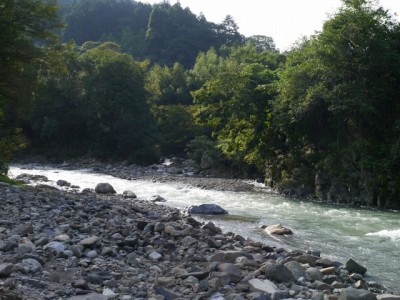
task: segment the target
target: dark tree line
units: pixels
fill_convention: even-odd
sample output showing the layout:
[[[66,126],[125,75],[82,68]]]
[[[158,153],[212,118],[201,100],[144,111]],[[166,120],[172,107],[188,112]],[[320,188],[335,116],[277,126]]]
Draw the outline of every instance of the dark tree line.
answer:
[[[61,14],[66,22],[62,37],[66,43],[58,42],[54,29],[61,27],[54,2],[35,0],[17,1],[7,0],[5,13],[0,15],[1,38],[0,67],[0,174],[6,174],[8,163],[16,149],[29,144],[28,151],[60,158],[88,155],[103,159],[126,159],[138,163],[149,163],[165,155],[185,153],[205,167],[211,164],[236,176],[261,176],[268,184],[284,193],[296,196],[311,196],[335,202],[355,202],[372,206],[399,207],[400,176],[397,171],[400,166],[400,103],[399,99],[400,61],[400,27],[385,10],[366,0],[344,0],[342,8],[324,24],[322,32],[300,42],[290,52],[278,53],[271,38],[263,36],[243,37],[230,15],[220,24],[209,23],[204,16],[197,17],[187,9],[166,3],[151,5],[128,1],[83,0],[63,5]],[[26,9],[34,11],[31,27],[20,26],[20,18]],[[107,21],[97,26],[105,12],[109,13]]]
[[[172,66],[176,61],[187,67],[192,67],[199,51],[206,51],[211,47],[218,47],[225,45],[243,44],[245,38],[239,33],[237,24],[231,16],[227,16],[221,24],[216,24],[207,21],[204,16],[197,16],[188,9],[182,8],[179,3],[171,5],[167,2],[151,5],[129,0],[82,0],[62,5],[61,14],[68,25],[63,33],[62,37],[64,42],[74,40],[79,46],[88,41],[98,41],[102,42],[109,41],[115,42],[121,45],[123,51],[131,54],[138,59],[146,58],[159,64]]]

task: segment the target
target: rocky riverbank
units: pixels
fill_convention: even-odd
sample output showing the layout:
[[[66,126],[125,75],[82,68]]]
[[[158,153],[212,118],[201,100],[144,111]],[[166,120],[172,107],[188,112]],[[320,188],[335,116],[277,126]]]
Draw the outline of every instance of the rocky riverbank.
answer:
[[[271,299],[275,300],[286,299],[400,299],[387,293],[386,289],[378,283],[369,281],[364,277],[365,269],[350,258],[344,265],[321,257],[318,252],[288,251],[252,241],[234,233],[223,232],[212,223],[200,223],[192,216],[178,210],[135,198],[133,192],[122,195],[104,195],[87,190],[81,193],[61,191],[45,185],[18,187],[0,184],[0,299],[68,299],[72,300],[119,299]]]

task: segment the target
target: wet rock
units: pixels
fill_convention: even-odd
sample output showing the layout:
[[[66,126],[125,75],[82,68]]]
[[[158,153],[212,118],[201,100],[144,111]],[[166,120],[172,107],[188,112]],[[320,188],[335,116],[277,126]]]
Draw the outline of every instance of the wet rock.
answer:
[[[368,291],[363,289],[355,289],[351,287],[347,288],[345,288],[341,290],[338,300],[375,300],[377,299],[376,295],[371,292]]]
[[[65,180],[59,180],[55,183],[59,186],[64,187],[70,187],[71,185],[72,184]]]
[[[365,274],[367,271],[367,269],[356,262],[353,259],[349,259],[345,264],[345,269],[352,273]]]
[[[124,198],[132,199],[136,199],[137,197],[137,196],[134,192],[129,190],[124,190],[122,194]]]
[[[115,194],[116,192],[112,186],[111,184],[107,183],[98,183],[95,188],[95,192],[101,194]]]
[[[287,228],[280,224],[275,224],[273,225],[268,226],[264,229],[268,234],[283,235],[291,235],[294,233],[288,228]]]
[[[221,207],[215,204],[202,204],[200,205],[196,205],[190,206],[187,210],[188,213],[197,214],[206,214],[213,215],[224,214],[228,214],[228,212]]]
[[[164,202],[168,201],[159,195],[155,195],[151,197],[147,200],[149,201],[154,202]]]

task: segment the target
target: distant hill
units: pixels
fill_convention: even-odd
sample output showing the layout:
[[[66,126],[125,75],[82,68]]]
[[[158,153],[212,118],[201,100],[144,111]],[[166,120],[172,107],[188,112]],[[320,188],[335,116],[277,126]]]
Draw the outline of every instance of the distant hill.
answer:
[[[167,2],[152,5],[128,0],[59,0],[61,14],[67,28],[62,33],[63,42],[74,40],[79,46],[88,41],[112,41],[121,45],[123,51],[131,54],[138,59],[150,58],[152,62],[169,65],[179,62],[188,68],[192,67],[199,51],[205,51],[212,47],[218,48],[224,44],[231,45],[244,43],[245,39],[239,32],[233,18],[229,16],[220,24],[208,22],[203,15],[198,16],[194,14],[187,8],[182,8],[179,3],[171,5]]]

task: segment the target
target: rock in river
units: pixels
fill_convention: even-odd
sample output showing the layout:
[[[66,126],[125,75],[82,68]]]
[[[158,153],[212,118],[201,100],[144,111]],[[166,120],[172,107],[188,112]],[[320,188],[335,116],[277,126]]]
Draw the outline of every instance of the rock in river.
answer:
[[[195,205],[191,206],[186,210],[190,213],[195,214],[208,214],[212,215],[223,214],[228,214],[228,212],[219,206],[215,204],[202,204],[200,205]]]

